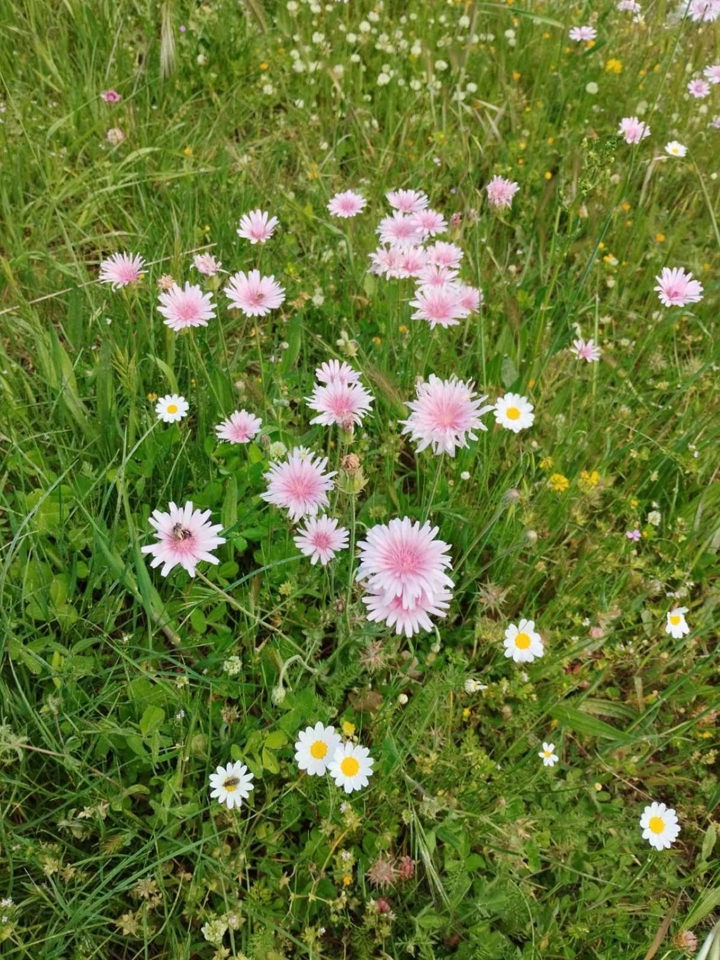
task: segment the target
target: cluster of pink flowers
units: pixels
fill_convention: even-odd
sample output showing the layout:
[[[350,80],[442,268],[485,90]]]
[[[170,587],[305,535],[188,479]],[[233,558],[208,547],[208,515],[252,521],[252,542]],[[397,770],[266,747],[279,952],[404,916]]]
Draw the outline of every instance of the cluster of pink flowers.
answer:
[[[310,422],[327,426],[335,424],[346,430],[351,430],[354,425],[359,425],[373,403],[373,397],[359,382],[360,374],[346,363],[331,360],[320,366],[316,371],[316,382],[312,395],[306,399],[310,408],[318,413]]]
[[[363,599],[369,621],[382,621],[389,627],[394,627],[396,633],[410,637],[422,630],[432,631],[432,617],[444,617],[452,598],[451,589],[455,584],[445,571],[451,567],[449,545],[437,538],[438,528],[405,517],[374,526],[367,531],[366,538],[358,543],[361,561],[356,576],[363,584],[366,592]]]

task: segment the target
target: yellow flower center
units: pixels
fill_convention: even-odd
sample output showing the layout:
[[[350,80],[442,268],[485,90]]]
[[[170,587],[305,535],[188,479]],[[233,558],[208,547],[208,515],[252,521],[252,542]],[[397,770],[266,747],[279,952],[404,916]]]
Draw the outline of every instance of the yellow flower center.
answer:
[[[520,418],[521,414],[520,410],[516,407],[510,407],[505,410],[507,418],[512,420],[516,420]]]
[[[178,412],[178,406],[175,404],[169,404],[166,409],[168,413],[174,414]]]
[[[651,832],[655,834],[661,834],[665,828],[664,820],[660,817],[655,816],[650,819],[648,825]]]
[[[340,768],[344,776],[351,777],[355,776],[359,772],[360,766],[358,760],[353,757],[348,756],[341,761]]]
[[[680,615],[674,614],[669,617],[670,623],[674,625],[678,625],[680,623],[681,619]]]
[[[523,632],[519,632],[516,636],[515,641],[517,648],[524,650],[529,648],[531,644],[531,638],[527,633]]]
[[[544,750],[543,753],[545,757],[549,757],[552,756],[552,751],[550,750]]]
[[[310,746],[310,752],[313,758],[320,760],[324,758],[328,751],[328,746],[323,740],[317,740]]]

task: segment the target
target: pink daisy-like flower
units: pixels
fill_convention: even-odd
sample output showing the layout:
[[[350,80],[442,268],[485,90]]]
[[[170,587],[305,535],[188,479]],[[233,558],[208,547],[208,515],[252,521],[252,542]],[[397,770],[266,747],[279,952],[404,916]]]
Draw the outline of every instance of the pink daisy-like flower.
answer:
[[[715,64],[709,66],[704,69],[703,74],[708,82],[713,85],[720,84],[720,64]]]
[[[276,217],[272,217],[266,212],[259,209],[255,209],[241,217],[237,233],[242,238],[249,240],[251,244],[264,243],[271,238],[279,222]]]
[[[348,190],[334,195],[326,206],[331,215],[342,218],[351,218],[355,216],[365,208],[367,201],[364,196],[352,190]]]
[[[640,120],[635,116],[621,118],[617,133],[622,136],[627,144],[635,144],[650,135],[650,129],[648,125]]]
[[[437,235],[446,232],[447,228],[447,222],[444,216],[438,212],[430,209],[425,209],[414,214],[413,219],[417,228],[425,238]]]
[[[398,277],[403,278],[418,277],[425,266],[427,261],[427,255],[425,249],[418,246],[408,248],[402,251],[399,264],[396,271]]]
[[[108,103],[116,103],[122,101],[122,96],[118,92],[113,89],[112,89],[101,92],[100,96],[102,100]]]
[[[402,271],[402,265],[404,250],[393,246],[380,246],[369,255],[371,260],[370,272],[377,275],[384,275],[388,279],[399,276]]]
[[[430,631],[434,628],[430,616],[445,617],[452,595],[447,589],[440,589],[430,600],[425,592],[421,592],[413,605],[407,609],[400,596],[389,596],[383,592],[366,594],[361,600],[368,608],[367,619],[372,622],[384,622],[389,627],[394,627],[397,635],[403,633],[409,638],[421,630]]]
[[[247,273],[240,271],[231,277],[225,291],[231,302],[230,309],[237,308],[248,316],[264,316],[272,310],[278,307],[284,302],[285,296],[284,288],[276,282],[274,276],[261,276],[259,270],[255,269]]]
[[[468,447],[468,439],[477,440],[475,429],[488,430],[479,417],[493,409],[494,405],[481,405],[488,397],[474,394],[472,382],[465,382],[453,378],[443,381],[432,373],[427,382],[417,384],[416,391],[417,399],[406,403],[412,412],[406,421],[399,421],[404,425],[402,433],[407,433],[417,445],[417,450],[421,451],[430,445],[435,455],[445,453],[454,458],[456,448]]]
[[[278,507],[287,509],[291,520],[295,521],[306,515],[315,516],[322,507],[326,507],[329,502],[327,493],[333,486],[334,471],[329,473],[325,472],[328,462],[327,458],[318,457],[304,448],[294,448],[289,454],[286,461],[273,463],[264,477],[268,484],[267,491],[260,495],[262,499]]]
[[[402,213],[409,214],[416,213],[426,208],[429,204],[429,200],[424,191],[410,190],[387,191],[386,197],[391,206]]]
[[[428,263],[422,270],[418,277],[420,285],[428,287],[437,286],[444,286],[448,283],[457,279],[458,272],[455,268],[444,266],[439,266]]]
[[[486,186],[486,190],[490,206],[500,209],[505,208],[510,208],[514,197],[519,189],[519,184],[506,178],[495,175]]]
[[[167,292],[162,292],[159,296],[160,305],[157,310],[165,317],[164,323],[176,332],[190,327],[207,326],[207,321],[215,317],[215,312],[212,299],[212,294],[206,294],[197,286],[186,282],[183,289],[175,283]]]
[[[696,22],[713,22],[720,17],[720,0],[692,0],[689,7],[688,12],[691,19]]]
[[[483,294],[480,289],[461,282],[458,285],[459,299],[458,301],[461,307],[470,313],[477,312],[480,306],[483,302]]]
[[[194,510],[192,502],[188,502],[182,507],[178,507],[174,502],[170,502],[168,513],[155,509],[148,522],[156,529],[157,542],[141,547],[141,553],[152,554],[153,558],[150,565],[154,568],[162,564],[161,575],[166,578],[174,566],[181,565],[191,577],[195,576],[196,566],[201,560],[217,565],[220,560],[209,551],[226,542],[225,538],[217,535],[223,526],[207,523],[212,511]]]
[[[361,561],[355,579],[365,582],[368,593],[384,595],[387,600],[398,597],[405,609],[412,609],[422,602],[423,594],[428,604],[442,597],[445,591],[453,587],[453,582],[444,570],[452,566],[448,544],[435,538],[439,530],[426,521],[423,525],[406,517],[391,520],[388,524],[378,524],[368,530],[365,539],[358,543]]]
[[[703,288],[701,283],[694,279],[691,272],[686,273],[682,268],[669,268],[665,267],[660,275],[655,277],[659,284],[653,288],[658,292],[659,299],[665,307],[678,306],[682,307],[687,304],[701,301],[703,297]]]
[[[414,246],[422,241],[422,235],[415,222],[415,217],[397,212],[389,216],[385,217],[381,220],[377,230],[381,243],[387,243],[397,247],[405,247]]]
[[[710,93],[710,84],[705,80],[699,78],[690,81],[687,86],[688,93],[695,98],[700,99],[707,97]]]
[[[316,385],[312,395],[305,399],[310,408],[319,414],[309,422],[328,426],[336,424],[349,431],[355,424],[359,424],[372,405],[373,399],[360,383],[345,383],[335,380],[323,386]]]
[[[417,288],[415,299],[410,301],[410,306],[416,308],[411,318],[427,320],[432,330],[435,326],[449,327],[458,324],[460,320],[468,316],[469,312],[460,302],[461,294],[458,284],[448,283],[443,286],[421,286]]]
[[[576,27],[571,28],[568,35],[570,39],[576,42],[585,42],[594,40],[597,35],[596,30],[592,27],[588,25]]]
[[[641,5],[635,0],[619,0],[616,6],[619,11],[624,12],[639,13],[641,9]]]
[[[338,527],[338,520],[327,516],[316,517],[306,520],[305,525],[293,539],[299,550],[306,556],[310,557],[311,564],[315,565],[319,561],[324,566],[333,559],[337,551],[348,548],[349,532],[345,527]]]
[[[262,424],[262,420],[243,409],[235,412],[215,427],[216,434],[219,439],[238,444],[244,444],[250,442],[258,433]]]
[[[454,269],[458,268],[463,257],[463,251],[459,246],[453,243],[442,241],[435,241],[432,245],[427,248],[428,264],[437,267]]]
[[[145,262],[142,256],[129,253],[116,253],[100,263],[99,282],[108,283],[115,289],[140,281]]]
[[[318,381],[328,384],[332,383],[353,384],[359,382],[360,374],[344,361],[339,361],[334,358],[320,365],[315,371],[315,376]]]
[[[599,361],[601,355],[601,351],[599,346],[595,344],[592,338],[585,342],[581,337],[572,342],[572,350],[576,358],[580,360],[584,360],[590,363]]]
[[[221,262],[212,255],[208,254],[196,254],[193,259],[193,266],[202,274],[208,276],[214,276],[221,268]]]

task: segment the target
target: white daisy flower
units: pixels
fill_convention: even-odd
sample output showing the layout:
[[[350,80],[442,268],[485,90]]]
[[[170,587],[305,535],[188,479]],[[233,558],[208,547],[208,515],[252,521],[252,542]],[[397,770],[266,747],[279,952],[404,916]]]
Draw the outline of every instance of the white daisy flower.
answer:
[[[668,155],[682,158],[686,156],[687,152],[687,147],[678,141],[670,141],[665,146],[665,150]]]
[[[215,772],[210,775],[211,797],[216,798],[220,804],[225,803],[229,809],[238,808],[242,805],[242,801],[247,798],[254,787],[251,781],[254,779],[254,775],[248,772],[248,768],[239,761],[228,763],[227,767],[218,766]]]
[[[306,771],[309,775],[324,775],[337,750],[342,744],[342,739],[332,726],[325,727],[321,722],[317,722],[314,727],[309,726],[299,733],[295,746],[295,759],[300,770]]]
[[[554,744],[543,742],[541,751],[537,754],[542,758],[544,766],[553,767],[558,762],[559,758],[554,752],[555,748]]]
[[[675,810],[667,807],[664,803],[653,802],[645,808],[639,822],[642,829],[642,835],[656,850],[668,849],[676,839],[681,830]]]
[[[679,638],[690,633],[690,629],[684,616],[688,609],[685,607],[674,608],[667,613],[666,632],[674,638]]]
[[[180,421],[186,416],[189,410],[189,405],[185,398],[179,395],[172,394],[161,397],[157,402],[155,408],[156,413],[159,419],[167,423]]]
[[[535,624],[533,620],[521,619],[516,627],[513,623],[506,629],[504,644],[506,657],[511,657],[514,662],[521,663],[531,662],[538,658],[543,656],[544,652],[543,642],[539,634],[534,630]]]
[[[338,787],[342,787],[347,794],[360,789],[368,784],[368,779],[372,774],[374,760],[370,757],[368,749],[348,741],[339,746],[328,766],[328,771]]]
[[[496,421],[502,426],[516,433],[531,426],[534,421],[533,405],[524,397],[513,393],[509,393],[497,400],[494,409]]]

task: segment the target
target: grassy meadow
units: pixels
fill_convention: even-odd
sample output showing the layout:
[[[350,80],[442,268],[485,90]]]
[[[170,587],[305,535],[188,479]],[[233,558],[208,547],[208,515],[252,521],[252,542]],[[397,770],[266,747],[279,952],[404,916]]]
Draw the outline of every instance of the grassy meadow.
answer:
[[[402,960],[676,960],[720,955],[720,867],[718,855],[718,554],[720,539],[718,332],[720,82],[693,96],[687,85],[720,60],[720,23],[694,21],[665,0],[643,0],[640,16],[604,0],[596,3],[264,0],[0,0],[0,957],[40,960]],[[452,559],[452,599],[445,614],[409,637],[367,617],[356,549],[371,528],[403,517],[437,526]],[[462,248],[461,279],[483,291],[483,306],[449,327],[412,318],[415,283],[370,271],[389,190],[421,190],[449,223],[440,240]],[[482,429],[452,456],[419,449],[402,427],[419,378],[471,380],[488,405],[513,392],[534,405],[534,424],[516,433],[485,412]],[[270,465],[296,446],[311,449],[337,471],[326,511],[349,531],[349,545],[328,564],[312,564],[293,542],[300,524],[262,498]],[[150,568],[151,512],[189,501],[210,515],[226,540],[196,572]],[[298,733],[320,721],[369,751],[375,765],[364,789],[348,794],[329,777],[300,772],[294,756]],[[309,423],[316,367],[332,358],[352,365],[374,403],[354,430]],[[216,317],[179,333],[163,322],[157,300],[167,276],[213,293]],[[260,317],[230,308],[224,289],[231,274],[258,269],[285,288],[283,305]],[[209,775],[236,760],[248,766],[255,787],[237,810],[210,798]],[[681,832],[669,849],[655,850],[642,835],[639,818],[653,801],[676,810]],[[664,267],[681,267],[704,285],[702,300],[666,308],[655,288]],[[545,645],[543,657],[521,664],[504,654],[506,629],[531,618]],[[101,261],[124,251],[144,257],[143,279],[117,289],[97,281]],[[249,444],[220,441],[214,427],[240,408],[263,420]],[[258,208],[280,220],[266,244],[238,237],[239,217]],[[362,193],[368,205],[348,220],[329,215],[328,201],[346,189]],[[519,184],[511,207],[492,208],[485,187],[497,175]],[[157,399],[176,394],[187,399],[189,415],[174,423],[157,418]],[[631,145],[617,131],[622,118],[639,117],[651,134]],[[673,637],[665,626],[671,609],[685,607],[689,634]],[[223,270],[207,277],[193,267],[194,254],[213,254]],[[601,347],[600,360],[586,363],[571,346],[580,337]],[[573,42],[570,29],[591,24],[595,38]],[[547,767],[538,753],[550,742],[559,761]],[[666,152],[670,140],[688,148],[685,157]]]

